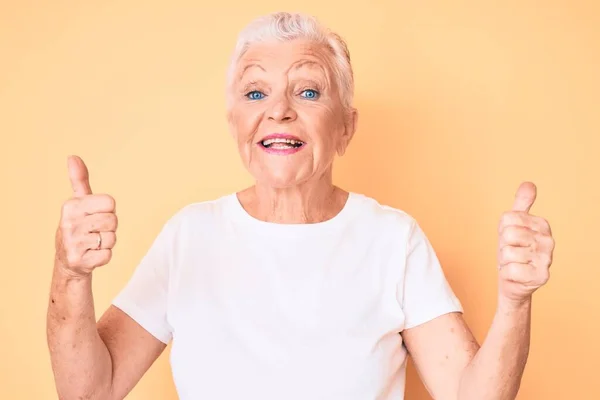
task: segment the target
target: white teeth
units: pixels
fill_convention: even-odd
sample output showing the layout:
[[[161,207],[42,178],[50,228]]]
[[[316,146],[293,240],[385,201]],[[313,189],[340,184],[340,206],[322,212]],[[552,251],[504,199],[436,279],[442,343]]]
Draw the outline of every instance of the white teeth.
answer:
[[[282,138],[272,138],[274,139],[269,139],[265,140],[262,142],[264,146],[268,146],[274,143],[281,143],[294,145],[301,144],[303,142],[294,140]]]

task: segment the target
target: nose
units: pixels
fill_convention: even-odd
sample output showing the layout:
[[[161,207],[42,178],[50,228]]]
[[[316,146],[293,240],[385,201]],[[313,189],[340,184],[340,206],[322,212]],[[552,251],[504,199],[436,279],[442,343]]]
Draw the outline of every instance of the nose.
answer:
[[[269,120],[277,122],[289,122],[293,121],[297,118],[297,114],[292,105],[289,98],[285,95],[281,95],[274,99],[272,104],[267,113]]]

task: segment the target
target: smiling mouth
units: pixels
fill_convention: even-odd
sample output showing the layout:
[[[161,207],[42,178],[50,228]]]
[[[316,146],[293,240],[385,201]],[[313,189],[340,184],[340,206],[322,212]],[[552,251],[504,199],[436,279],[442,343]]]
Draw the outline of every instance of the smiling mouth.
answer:
[[[305,143],[299,140],[283,138],[269,138],[271,139],[266,139],[258,143],[262,146],[268,149],[293,149],[302,147]]]

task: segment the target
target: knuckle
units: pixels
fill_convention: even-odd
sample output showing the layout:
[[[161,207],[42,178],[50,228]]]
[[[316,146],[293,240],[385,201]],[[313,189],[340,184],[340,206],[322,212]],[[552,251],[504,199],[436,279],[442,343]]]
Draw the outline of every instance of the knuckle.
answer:
[[[539,248],[542,249],[546,250],[551,251],[553,250],[555,245],[555,241],[553,237],[546,234],[540,233],[536,233],[536,237],[535,238]]]
[[[503,247],[498,250],[498,259],[500,264],[503,265],[505,264],[505,256],[504,247]]]
[[[551,254],[547,253],[542,253],[540,256],[541,265],[546,269],[547,269],[547,267],[551,265],[552,261],[552,257]]]
[[[500,258],[500,264],[502,265],[506,265],[510,264],[513,260],[512,253],[510,246],[504,246],[500,251],[499,260]]]
[[[108,264],[112,257],[112,250],[108,249],[105,249],[99,257],[97,261],[96,266],[102,266]]]
[[[511,259],[513,251],[511,246],[504,246],[501,250],[501,255],[505,261]]]
[[[519,272],[517,268],[517,265],[513,263],[507,263],[502,269],[502,275],[503,275],[505,279],[513,281],[517,279]]]
[[[543,227],[548,230],[550,229],[550,225],[548,220],[542,217],[540,217],[540,223],[542,226]]]
[[[69,234],[75,231],[75,223],[73,219],[71,218],[66,218],[62,217],[60,221],[59,227],[63,234]]]
[[[523,216],[515,211],[507,211],[501,214],[499,229],[501,230],[504,228],[510,227],[521,226],[524,224]]]
[[[499,225],[499,230],[502,231],[507,225],[508,227],[511,217],[511,212],[506,211],[501,214]]]
[[[550,225],[548,220],[542,217],[536,217],[536,222],[539,227],[540,230],[545,233],[550,233],[551,231]]]
[[[105,248],[109,249],[113,247],[116,242],[116,235],[112,232],[106,232],[104,233],[103,234],[103,243]]]
[[[69,199],[63,203],[61,210],[63,217],[67,217],[72,215],[76,213],[76,211],[78,208],[78,201],[75,199]]]
[[[550,273],[548,269],[543,269],[540,275],[540,283],[543,284],[547,283],[549,281],[550,277]]]
[[[108,209],[112,211],[115,210],[116,206],[116,202],[114,198],[111,196],[107,194],[105,194],[101,196],[103,196],[103,199],[106,203]]]
[[[507,273],[512,276],[514,276],[517,272],[517,265],[514,263],[508,263],[506,267]]]
[[[81,258],[79,254],[73,251],[67,251],[66,254],[66,260],[70,267],[78,266],[81,261]]]
[[[116,229],[118,225],[118,219],[116,215],[117,214],[112,213],[108,215],[108,229],[115,230],[117,230]]]
[[[513,226],[505,226],[503,230],[502,229],[502,234],[503,238],[507,241],[514,241],[518,236],[518,230]]]

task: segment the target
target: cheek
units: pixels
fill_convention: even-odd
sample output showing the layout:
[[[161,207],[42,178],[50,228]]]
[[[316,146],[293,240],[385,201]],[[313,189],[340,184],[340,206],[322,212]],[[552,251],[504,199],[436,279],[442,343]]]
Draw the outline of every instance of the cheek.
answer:
[[[327,153],[335,151],[335,148],[342,132],[340,123],[339,112],[336,108],[326,104],[313,105],[309,111],[308,109],[305,117],[308,123],[309,134],[315,142],[320,144],[319,152]]]
[[[239,146],[242,146],[253,142],[253,140],[260,122],[262,113],[258,110],[253,110],[250,108],[245,107],[245,108],[240,107],[232,113],[232,124],[231,128],[235,135]]]

